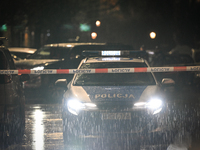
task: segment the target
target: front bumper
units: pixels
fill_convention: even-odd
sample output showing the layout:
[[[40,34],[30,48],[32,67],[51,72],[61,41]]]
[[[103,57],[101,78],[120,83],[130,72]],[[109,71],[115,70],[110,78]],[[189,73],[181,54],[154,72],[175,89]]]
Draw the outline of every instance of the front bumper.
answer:
[[[86,133],[101,133],[102,131],[108,133],[112,132],[115,133],[136,133],[165,132],[172,132],[184,129],[191,133],[196,132],[197,128],[198,130],[200,126],[199,118],[200,120],[200,109],[199,104],[195,104],[190,103],[186,104],[181,101],[177,101],[177,102],[165,104],[165,105],[159,113],[154,115],[146,109],[132,109],[134,108],[120,109],[111,108],[107,109],[87,110],[82,111],[77,115],[71,114],[65,106],[63,109],[63,120],[68,122],[64,124],[72,128],[73,128],[73,125],[77,125],[77,127],[84,129]]]
[[[99,109],[91,111],[82,111],[77,115],[70,113],[64,106],[62,115],[63,119],[63,136],[68,138],[64,139],[73,139],[73,136],[78,137],[82,139],[89,140],[92,138],[107,140],[114,138],[116,138],[116,140],[125,139],[130,142],[134,142],[138,141],[142,144],[148,143],[155,144],[159,144],[164,142],[165,144],[170,143],[174,140],[175,135],[177,134],[177,129],[174,125],[172,120],[171,122],[172,117],[167,115],[171,115],[167,109],[167,107],[163,107],[163,109],[158,113],[154,115],[152,112],[147,109],[135,109],[131,108],[121,109]],[[125,114],[130,114],[131,117],[124,117],[120,118],[120,113]],[[106,117],[106,114],[110,114],[115,117]],[[118,113],[118,117],[116,117]]]
[[[154,132],[157,127],[157,120],[159,120],[160,115],[153,115],[149,112],[146,110],[133,110],[135,109],[127,110],[100,110],[86,111],[82,111],[77,115],[75,115],[71,113],[65,108],[63,110],[63,124],[68,126],[68,128],[72,128],[75,127],[80,128],[82,133],[91,135],[92,134],[112,134],[110,133],[117,134],[123,134],[121,133],[130,134],[139,134],[145,132]]]

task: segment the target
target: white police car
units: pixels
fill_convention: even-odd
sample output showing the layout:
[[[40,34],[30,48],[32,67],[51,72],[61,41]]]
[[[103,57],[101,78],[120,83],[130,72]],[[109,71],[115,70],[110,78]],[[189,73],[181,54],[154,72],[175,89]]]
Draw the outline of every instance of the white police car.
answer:
[[[160,85],[152,72],[143,72],[131,73],[129,68],[134,68],[149,67],[148,63],[143,59],[139,58],[117,57],[93,57],[91,58],[87,58],[82,60],[78,68],[79,69],[85,69],[85,71],[81,71],[74,75],[73,79],[67,85],[68,89],[63,96],[63,111],[62,115],[63,119],[63,135],[65,143],[68,144],[73,141],[93,136],[104,137],[109,135],[126,134],[136,134],[139,136],[144,136],[144,133],[149,133],[154,131],[158,126],[158,119],[163,116],[161,115],[166,98],[164,93]],[[91,73],[90,69],[94,69],[96,68],[102,71],[109,69],[112,73]],[[66,79],[60,79],[56,81],[57,86],[66,85]],[[173,80],[165,79],[162,81],[169,83],[173,82]]]

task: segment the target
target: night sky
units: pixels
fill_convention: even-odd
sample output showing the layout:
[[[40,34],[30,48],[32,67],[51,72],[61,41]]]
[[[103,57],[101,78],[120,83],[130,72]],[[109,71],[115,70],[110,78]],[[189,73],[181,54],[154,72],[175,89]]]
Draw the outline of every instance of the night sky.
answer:
[[[151,0],[153,1],[145,0],[85,0],[42,0],[44,1],[38,0],[8,0],[6,1],[2,1],[0,7],[0,24],[1,28],[0,35],[2,36],[7,35],[2,28],[3,25],[6,25],[11,33],[12,42],[17,40],[15,40],[18,36],[26,34],[25,28],[27,28],[30,35],[34,36],[34,42],[31,47],[37,47],[41,46],[41,34],[44,38],[42,44],[60,42],[66,42],[70,39],[74,39],[78,36],[80,37],[80,41],[85,42],[106,42],[130,44],[137,48],[144,44],[152,48],[156,46],[173,47],[175,43],[173,39],[174,35],[178,34],[187,40],[187,44],[193,47],[199,47],[200,36],[200,25],[199,21],[200,9],[200,0]],[[150,31],[156,32],[157,36],[153,41],[149,36]],[[97,32],[97,38],[94,40],[91,39],[90,34],[92,32]],[[80,30],[80,25],[88,25],[89,27],[87,31]],[[101,26],[96,28],[95,21],[100,20],[101,22]],[[18,46],[18,42],[9,43]]]

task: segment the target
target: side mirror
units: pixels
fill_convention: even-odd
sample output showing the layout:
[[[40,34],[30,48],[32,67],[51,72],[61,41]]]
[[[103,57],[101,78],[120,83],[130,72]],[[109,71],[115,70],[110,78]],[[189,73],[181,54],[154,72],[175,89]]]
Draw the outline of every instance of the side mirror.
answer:
[[[66,87],[67,85],[67,79],[58,79],[55,83],[56,86],[59,87]]]
[[[165,85],[174,85],[175,83],[175,81],[173,79],[169,78],[163,78],[161,83]]]
[[[21,75],[20,76],[20,81],[22,82],[30,80],[30,76],[27,74],[23,74]]]
[[[161,83],[162,83],[163,88],[165,92],[168,92],[168,94],[171,93],[175,92],[175,88],[174,84],[175,86],[175,81],[173,79],[169,78],[163,78]]]

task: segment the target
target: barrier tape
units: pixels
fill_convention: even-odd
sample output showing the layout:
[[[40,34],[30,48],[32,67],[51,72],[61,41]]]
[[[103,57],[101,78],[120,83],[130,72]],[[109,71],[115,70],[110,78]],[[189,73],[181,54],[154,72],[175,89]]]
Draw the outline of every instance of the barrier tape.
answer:
[[[94,73],[127,73],[144,72],[169,72],[186,71],[200,71],[200,66],[177,66],[175,67],[152,67],[134,68],[107,68],[89,69],[53,69],[35,70],[0,70],[0,74],[73,74]]]

